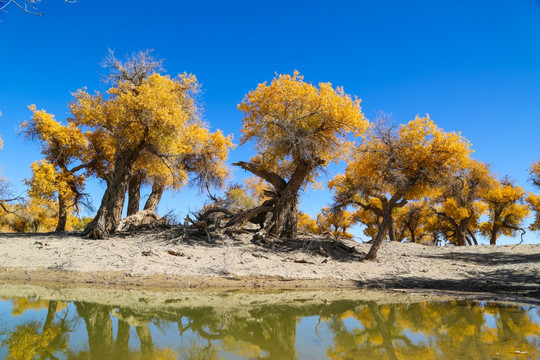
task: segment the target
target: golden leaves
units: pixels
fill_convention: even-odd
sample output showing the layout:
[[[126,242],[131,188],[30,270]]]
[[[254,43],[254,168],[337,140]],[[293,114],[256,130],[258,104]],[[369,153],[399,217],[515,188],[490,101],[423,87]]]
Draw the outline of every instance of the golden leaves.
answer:
[[[340,88],[334,89],[330,83],[320,83],[318,87],[304,81],[303,77],[296,70],[293,75],[278,75],[269,85],[262,83],[254,90],[248,93],[243,101],[238,107],[244,114],[242,132],[241,145],[253,139],[259,152],[268,163],[285,161],[290,158],[295,162],[303,159],[309,161],[333,161],[342,158],[349,142],[345,136],[350,133],[359,135],[365,132],[368,124],[361,111],[359,99],[353,99]]]

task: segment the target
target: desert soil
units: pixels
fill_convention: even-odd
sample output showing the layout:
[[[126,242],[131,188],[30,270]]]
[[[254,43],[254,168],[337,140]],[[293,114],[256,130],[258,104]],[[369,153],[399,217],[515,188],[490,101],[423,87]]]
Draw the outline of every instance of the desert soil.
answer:
[[[335,240],[322,237],[301,237],[297,240],[281,241],[274,243],[251,243],[252,233],[216,236],[210,244],[202,238],[185,239],[176,235],[174,228],[158,232],[144,232],[102,240],[82,239],[79,234],[0,234],[0,284],[68,284],[98,286],[113,288],[166,289],[189,288],[276,288],[285,289],[312,288],[419,289],[483,292],[540,299],[540,244],[527,245],[453,247],[439,247],[402,243],[383,243],[375,261],[362,260],[371,245],[348,240]]]

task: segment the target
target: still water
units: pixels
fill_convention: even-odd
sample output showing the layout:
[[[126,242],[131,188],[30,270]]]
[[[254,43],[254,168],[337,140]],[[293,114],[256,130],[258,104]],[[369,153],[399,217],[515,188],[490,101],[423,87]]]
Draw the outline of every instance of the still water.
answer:
[[[187,293],[159,295],[86,289],[83,293],[50,289],[43,291],[21,291],[26,297],[7,296],[0,290],[0,359],[262,359],[538,359],[540,355],[540,308],[533,304],[505,304],[470,300],[444,301],[406,298],[401,300],[378,297],[318,292],[250,293],[227,292],[206,294]]]

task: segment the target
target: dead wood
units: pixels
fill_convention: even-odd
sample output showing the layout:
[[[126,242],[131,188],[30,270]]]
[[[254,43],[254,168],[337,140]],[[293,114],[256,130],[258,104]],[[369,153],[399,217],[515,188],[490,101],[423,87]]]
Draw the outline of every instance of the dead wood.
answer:
[[[273,210],[273,206],[266,206],[262,205],[255,208],[241,212],[235,215],[226,223],[224,227],[226,228],[234,226],[237,229],[242,229],[246,224],[246,223],[260,214],[265,214]]]
[[[171,255],[176,256],[184,256],[186,255],[182,252],[180,252],[172,250],[167,250],[166,252]]]

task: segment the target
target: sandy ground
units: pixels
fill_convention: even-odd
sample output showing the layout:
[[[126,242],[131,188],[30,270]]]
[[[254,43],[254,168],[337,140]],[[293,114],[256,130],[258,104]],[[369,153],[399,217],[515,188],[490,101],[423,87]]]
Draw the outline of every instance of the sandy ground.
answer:
[[[320,237],[303,237],[296,241],[281,242],[271,246],[251,243],[252,234],[215,237],[213,244],[201,239],[185,239],[176,235],[174,229],[160,232],[150,232],[127,236],[119,236],[106,240],[90,240],[81,238],[78,234],[0,234],[0,284],[61,284],[96,285],[115,288],[170,289],[185,288],[335,288],[420,289],[485,292],[540,299],[540,245],[452,247],[437,247],[414,244],[388,243],[383,244],[375,261],[364,261],[363,257],[370,245],[347,240],[338,242]]]

